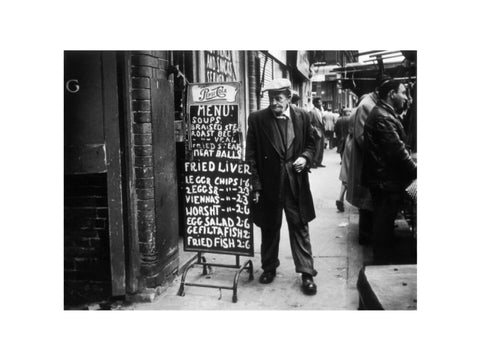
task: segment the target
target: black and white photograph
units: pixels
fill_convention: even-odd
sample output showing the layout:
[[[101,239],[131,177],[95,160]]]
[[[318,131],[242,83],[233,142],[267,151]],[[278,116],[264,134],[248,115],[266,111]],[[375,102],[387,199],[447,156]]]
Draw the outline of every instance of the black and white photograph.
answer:
[[[64,205],[64,309],[181,310],[413,310],[417,309],[416,208],[416,118],[417,51],[413,50],[276,50],[256,51],[206,50],[198,51],[64,51],[65,70]]]
[[[37,2],[27,0],[1,4],[2,68],[2,237],[1,358],[10,359],[258,359],[475,359],[477,338],[474,326],[480,321],[476,224],[479,189],[476,185],[479,123],[476,119],[479,77],[475,62],[479,54],[475,36],[480,31],[474,2],[362,1],[237,1],[213,0],[172,2],[145,0]]]

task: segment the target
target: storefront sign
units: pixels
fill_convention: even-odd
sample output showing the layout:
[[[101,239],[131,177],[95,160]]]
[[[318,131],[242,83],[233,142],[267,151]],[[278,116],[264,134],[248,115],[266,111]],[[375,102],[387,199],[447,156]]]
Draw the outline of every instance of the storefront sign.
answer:
[[[200,103],[210,102],[215,101],[223,101],[227,102],[232,103],[236,101],[236,96],[239,88],[231,85],[217,84],[215,85],[199,85],[192,88],[192,101]]]
[[[300,73],[302,73],[305,78],[308,79],[310,78],[310,69],[309,52],[307,51],[298,51],[297,54],[297,62],[296,66]]]
[[[222,82],[237,81],[236,73],[234,64],[233,59],[233,51],[205,51],[206,71],[206,82]]]
[[[185,228],[184,249],[190,251],[214,252],[248,256],[253,256],[253,235],[249,204],[250,192],[250,168],[242,159],[242,145],[238,120],[239,104],[236,98],[240,83],[217,84],[194,84],[189,88],[188,105],[188,142],[191,160],[185,163]],[[204,99],[210,97],[209,101]]]

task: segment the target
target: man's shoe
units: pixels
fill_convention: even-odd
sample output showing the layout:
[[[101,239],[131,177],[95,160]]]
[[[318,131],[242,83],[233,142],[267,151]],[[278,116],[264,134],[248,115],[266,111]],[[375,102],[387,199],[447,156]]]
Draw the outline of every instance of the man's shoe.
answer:
[[[327,167],[325,165],[321,164],[317,166],[322,167],[324,167],[322,168]]]
[[[260,283],[265,284],[271,283],[276,275],[276,271],[275,270],[273,271],[264,271],[262,275],[260,276],[259,281]]]
[[[302,274],[302,288],[303,292],[307,295],[315,295],[317,291],[317,288],[315,283],[314,283],[312,275],[308,274]]]

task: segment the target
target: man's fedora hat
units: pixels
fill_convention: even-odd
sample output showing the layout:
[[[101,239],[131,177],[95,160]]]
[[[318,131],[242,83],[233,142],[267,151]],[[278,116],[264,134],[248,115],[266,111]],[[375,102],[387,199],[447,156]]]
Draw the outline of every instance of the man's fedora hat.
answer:
[[[291,90],[291,84],[290,80],[283,78],[279,78],[271,81],[267,84],[265,86],[262,92],[269,91],[275,91]]]

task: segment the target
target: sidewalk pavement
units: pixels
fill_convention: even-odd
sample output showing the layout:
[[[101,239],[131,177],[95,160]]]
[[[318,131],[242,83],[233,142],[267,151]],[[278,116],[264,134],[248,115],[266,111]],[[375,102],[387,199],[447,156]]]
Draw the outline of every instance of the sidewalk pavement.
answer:
[[[277,270],[277,276],[271,284],[264,285],[257,282],[262,272],[260,260],[260,229],[254,225],[254,238],[255,252],[253,258],[240,257],[241,265],[251,258],[254,269],[254,280],[249,281],[248,270],[241,273],[238,285],[238,303],[232,303],[233,290],[220,290],[216,288],[208,288],[185,286],[185,296],[177,296],[181,280],[181,274],[159,295],[152,302],[132,304],[121,308],[125,310],[284,310],[292,309],[299,310],[356,310],[358,306],[358,297],[356,283],[363,261],[371,258],[370,249],[359,246],[357,241],[358,225],[358,211],[345,202],[345,213],[337,212],[335,203],[340,189],[339,173],[340,169],[340,158],[335,149],[326,149],[324,157],[325,168],[313,169],[310,175],[311,190],[313,195],[316,213],[316,219],[309,223],[311,240],[315,264],[318,274],[315,278],[317,286],[317,294],[313,296],[304,295],[301,290],[301,275],[294,272],[294,265],[289,243],[287,224],[284,216],[282,225],[280,247],[280,266]],[[196,266],[188,272],[187,282],[215,284],[232,286],[236,269],[213,267],[209,275],[202,275],[202,266]],[[204,253],[208,262],[227,264],[235,264],[235,256]]]

